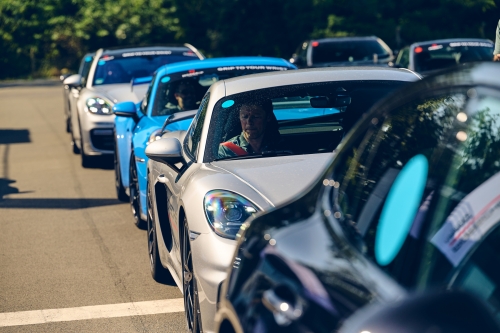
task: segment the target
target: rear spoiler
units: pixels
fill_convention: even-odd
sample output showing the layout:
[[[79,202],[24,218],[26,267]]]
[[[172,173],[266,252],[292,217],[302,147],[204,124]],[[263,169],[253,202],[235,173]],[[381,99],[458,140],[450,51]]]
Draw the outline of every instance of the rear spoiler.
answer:
[[[184,111],[175,113],[171,115],[166,119],[164,124],[161,130],[162,134],[164,132],[166,127],[170,124],[175,122],[184,120],[192,118],[195,116],[198,110],[192,110],[188,111]]]
[[[133,78],[130,83],[131,85],[131,91],[133,91],[133,88],[135,85],[146,84],[151,82],[153,77],[151,76],[147,76],[149,77],[145,77]]]

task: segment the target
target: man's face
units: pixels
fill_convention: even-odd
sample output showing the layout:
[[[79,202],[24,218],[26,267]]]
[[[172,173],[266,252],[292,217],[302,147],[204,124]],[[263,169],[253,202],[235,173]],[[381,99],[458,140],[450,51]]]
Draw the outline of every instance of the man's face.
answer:
[[[178,103],[180,109],[184,111],[188,110],[192,110],[197,108],[196,102],[196,98],[195,87],[190,84],[181,83],[176,92],[174,96]]]
[[[257,106],[247,106],[243,105],[240,110],[240,120],[243,131],[246,139],[258,139],[264,135],[267,123],[269,120],[265,111],[261,107]]]

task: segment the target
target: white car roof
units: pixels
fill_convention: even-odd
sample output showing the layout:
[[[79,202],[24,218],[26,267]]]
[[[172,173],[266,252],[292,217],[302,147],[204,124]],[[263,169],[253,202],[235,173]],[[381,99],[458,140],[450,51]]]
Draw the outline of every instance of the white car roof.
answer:
[[[212,86],[212,91],[217,84],[225,84],[225,91],[227,96],[253,90],[269,88],[280,86],[320,82],[343,81],[359,80],[376,81],[380,80],[385,81],[405,81],[409,82],[419,80],[421,77],[415,72],[405,69],[401,69],[374,67],[331,67],[329,68],[319,68],[273,72],[269,72],[238,77],[218,82]]]

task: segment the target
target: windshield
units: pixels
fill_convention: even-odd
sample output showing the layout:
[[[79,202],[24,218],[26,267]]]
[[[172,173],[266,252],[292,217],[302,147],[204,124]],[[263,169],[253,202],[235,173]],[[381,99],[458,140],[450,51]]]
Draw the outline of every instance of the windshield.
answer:
[[[166,50],[161,50],[157,51],[131,52],[126,52],[116,55],[104,55],[99,59],[93,80],[93,85],[100,85],[124,83],[130,83],[132,79],[136,78],[151,77],[156,70],[163,65],[178,62],[198,59],[194,53],[190,52],[177,52]]]
[[[290,69],[290,67],[265,65],[242,65],[238,66],[222,66],[211,68],[207,68],[196,70],[190,70],[169,74],[160,78],[156,95],[153,107],[152,116],[157,116],[170,115],[177,112],[198,109],[201,101],[208,88],[214,83],[220,80],[228,79],[234,77],[271,71],[281,71]]]
[[[418,72],[423,72],[436,70],[467,62],[482,61],[491,61],[493,57],[493,44],[489,42],[452,42],[450,43],[437,43],[418,46],[413,49],[414,54],[415,70]]]
[[[477,88],[460,88],[453,92],[447,89],[400,106],[384,118],[380,117],[380,127],[362,132],[353,145],[343,151],[331,178],[335,180],[335,208],[345,232],[365,255],[404,286],[414,290],[439,287],[465,289],[474,293],[488,302],[496,313],[500,316],[500,266],[495,263],[500,256],[500,96],[494,90]]]
[[[377,101],[406,82],[392,81],[345,81],[294,85],[257,90],[233,95],[220,100],[215,107],[211,119],[204,161],[209,162],[215,160],[274,156],[283,154],[292,155],[331,152],[337,147],[344,135],[362,115]]]
[[[374,61],[374,54],[377,60],[387,60],[390,56],[390,49],[376,40],[340,40],[338,41],[326,41],[312,42],[312,60],[313,64],[323,63],[338,62],[369,61]]]

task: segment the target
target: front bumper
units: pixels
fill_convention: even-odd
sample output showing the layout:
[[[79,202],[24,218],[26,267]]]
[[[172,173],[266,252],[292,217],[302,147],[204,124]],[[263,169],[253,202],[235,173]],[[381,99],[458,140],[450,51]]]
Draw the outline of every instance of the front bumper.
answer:
[[[81,132],[83,147],[86,154],[95,156],[100,155],[108,155],[114,153],[114,115],[96,115],[88,112],[84,112],[80,125],[81,125]]]
[[[198,235],[196,239],[191,241],[191,246],[193,257],[194,272],[197,282],[198,292],[202,322],[204,332],[210,332],[214,330],[214,321],[216,310],[219,287],[222,282],[226,277],[228,268],[230,266],[236,246],[236,241],[220,237],[211,231],[210,233]]]

